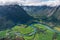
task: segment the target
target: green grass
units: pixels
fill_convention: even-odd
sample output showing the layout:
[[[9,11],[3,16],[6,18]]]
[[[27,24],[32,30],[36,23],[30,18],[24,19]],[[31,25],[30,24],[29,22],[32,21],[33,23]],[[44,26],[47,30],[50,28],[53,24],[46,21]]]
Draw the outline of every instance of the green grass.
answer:
[[[46,34],[43,33],[38,31],[37,29],[38,32],[35,33],[37,34],[30,36],[22,36],[23,37],[26,39],[24,40],[52,40],[53,34],[54,36],[54,32],[50,30],[45,27],[43,26],[45,25],[38,24],[34,24],[35,27],[40,29],[41,27],[43,31],[44,30],[47,29],[47,31],[45,31]],[[12,33],[8,35],[10,35],[11,38],[12,36],[12,38],[16,36],[14,33],[17,32],[24,34],[26,34],[30,33],[34,31],[32,27],[30,26],[29,26],[26,28],[25,28],[22,26],[16,26],[14,27],[10,30],[0,31],[0,39],[2,37],[6,37],[7,35],[5,34],[10,32]],[[58,35],[57,38],[57,40],[60,40],[60,35]],[[21,34],[20,36],[21,38]]]
[[[12,31],[19,32],[23,33],[21,34],[26,34],[32,32],[33,30],[33,28],[29,26],[29,27],[26,28],[18,26],[14,26],[16,27],[12,28]]]

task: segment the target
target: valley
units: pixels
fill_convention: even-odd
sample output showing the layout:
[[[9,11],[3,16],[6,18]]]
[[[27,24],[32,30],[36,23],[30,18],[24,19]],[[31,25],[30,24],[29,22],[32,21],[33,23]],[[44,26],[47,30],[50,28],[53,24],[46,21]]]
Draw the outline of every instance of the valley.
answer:
[[[19,6],[19,5],[5,5],[5,6],[0,6],[0,40],[60,40],[60,22],[59,21],[60,21],[60,6],[56,7],[45,6],[45,5],[44,6]],[[53,12],[53,13],[52,12]],[[52,14],[51,13],[52,13]],[[48,17],[49,16],[49,17]]]

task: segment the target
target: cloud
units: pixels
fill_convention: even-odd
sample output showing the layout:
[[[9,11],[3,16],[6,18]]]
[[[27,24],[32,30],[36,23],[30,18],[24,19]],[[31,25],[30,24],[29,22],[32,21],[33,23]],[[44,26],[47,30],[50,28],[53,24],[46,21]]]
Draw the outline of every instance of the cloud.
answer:
[[[0,5],[12,4],[12,3],[16,4],[14,3],[25,5],[44,5],[53,6],[60,5],[60,0],[0,0]]]
[[[38,1],[34,0],[33,1],[31,0],[29,1],[27,1],[25,5],[44,5],[53,6],[60,5],[60,1],[58,0],[36,0]]]
[[[0,5],[4,5],[13,4],[17,4],[15,3],[20,4],[24,2],[24,0],[0,0]]]

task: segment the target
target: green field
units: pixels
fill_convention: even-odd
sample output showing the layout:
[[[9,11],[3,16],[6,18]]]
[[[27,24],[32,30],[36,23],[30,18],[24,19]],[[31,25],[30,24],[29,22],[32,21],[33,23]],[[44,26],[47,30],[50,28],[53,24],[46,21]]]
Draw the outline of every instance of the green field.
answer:
[[[45,27],[44,25],[40,24],[33,24],[34,27],[30,26],[29,26],[26,28],[24,28],[21,24],[20,26],[16,26],[9,30],[8,29],[4,31],[0,31],[0,38],[7,37],[11,38],[11,40],[14,38],[18,37],[22,37],[26,40],[55,40],[53,39],[54,37],[55,32],[52,31]],[[60,40],[60,37],[59,39],[60,35],[58,33],[56,36],[56,40]]]

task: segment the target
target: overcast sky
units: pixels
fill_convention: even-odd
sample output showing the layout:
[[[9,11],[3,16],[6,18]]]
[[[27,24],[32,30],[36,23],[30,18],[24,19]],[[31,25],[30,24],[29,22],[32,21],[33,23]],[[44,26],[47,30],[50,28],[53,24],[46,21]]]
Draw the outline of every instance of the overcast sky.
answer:
[[[5,4],[16,3],[26,5],[50,5],[55,6],[56,5],[60,5],[60,0],[0,0],[0,5]]]

